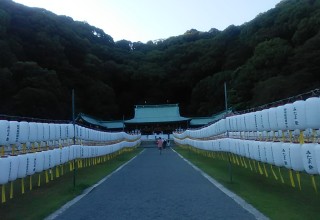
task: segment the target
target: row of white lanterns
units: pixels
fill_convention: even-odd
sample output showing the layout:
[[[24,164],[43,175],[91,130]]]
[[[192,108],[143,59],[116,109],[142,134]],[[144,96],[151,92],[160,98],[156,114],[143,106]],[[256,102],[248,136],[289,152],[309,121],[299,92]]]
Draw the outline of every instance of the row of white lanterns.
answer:
[[[293,135],[299,136],[301,132],[306,136],[317,134],[318,136],[320,125],[320,97],[311,97],[304,101],[302,100],[297,101],[280,106],[253,112],[228,117],[217,122],[205,128],[194,130],[187,130],[182,133],[174,133],[174,137],[181,139],[189,137],[195,139],[208,138],[221,135],[226,135],[229,131],[235,137],[239,137],[248,139],[269,138],[274,136],[277,138],[285,137],[289,138],[289,131]]]
[[[233,154],[260,162],[281,167],[285,167],[288,169],[296,171],[304,171],[310,174],[320,174],[320,144],[314,143],[307,143],[303,144],[284,142],[272,142],[248,140],[225,138],[213,140],[196,140],[187,138],[185,139],[176,139],[175,137],[174,141],[181,145],[188,145],[203,150],[215,152],[228,152]]]
[[[72,140],[75,136],[77,143],[85,141],[86,142],[108,142],[115,141],[128,140],[133,141],[140,138],[139,134],[132,135],[124,132],[113,132],[115,133],[99,131],[87,128],[77,125],[74,128],[73,124],[66,124],[44,123],[30,122],[20,121],[22,122],[14,121],[0,120],[0,146],[6,146],[31,143],[33,144],[37,143],[39,147],[44,146],[49,146],[68,145],[73,143]]]
[[[53,168],[59,166],[76,159],[84,159],[98,157],[112,154],[119,151],[124,148],[132,148],[140,144],[140,139],[135,141],[124,141],[117,143],[109,145],[101,146],[93,146],[75,145],[38,152],[9,156],[4,156],[0,157],[0,185],[4,185],[17,179],[22,179],[28,176],[32,176],[36,173],[40,173]]]
[[[2,149],[0,160],[0,185],[2,185],[2,202],[5,202],[5,184],[11,181],[11,188],[14,180],[19,179],[23,182],[25,177],[30,176],[30,181],[33,174],[45,171],[48,176],[47,171],[57,167],[57,174],[59,166],[78,159],[95,158],[105,155],[109,155],[124,148],[131,148],[139,144],[141,136],[140,134],[128,134],[124,132],[106,132],[94,130],[77,125],[69,124],[43,123],[20,121],[22,122],[14,121],[0,120],[0,145]],[[19,145],[23,145],[23,149],[17,153],[14,148]],[[10,147],[12,151],[9,157],[9,152],[4,150],[6,146]],[[26,151],[26,146],[32,147],[32,151]],[[22,192],[24,192],[24,185],[22,182]],[[73,139],[75,139],[75,146]]]

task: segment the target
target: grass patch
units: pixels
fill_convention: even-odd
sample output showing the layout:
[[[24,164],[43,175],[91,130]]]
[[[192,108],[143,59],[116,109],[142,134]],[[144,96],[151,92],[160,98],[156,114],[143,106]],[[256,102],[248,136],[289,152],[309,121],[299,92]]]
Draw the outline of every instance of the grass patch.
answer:
[[[178,147],[176,151],[195,165],[229,189],[244,199],[271,219],[320,219],[319,205],[320,203],[320,194],[316,193],[311,182],[311,176],[305,173],[301,173],[301,191],[299,188],[296,173],[293,174],[295,186],[295,189],[291,185],[289,170],[284,168],[280,169],[284,182],[283,184],[280,178],[278,167],[272,167],[278,179],[277,181],[273,175],[270,165],[265,165],[266,170],[264,170],[264,166],[260,163],[261,170],[263,171],[263,175],[260,174],[257,162],[254,166],[252,159],[250,162],[252,169],[250,169],[249,160],[238,157],[233,157],[231,161],[232,165],[232,175],[233,179],[232,184],[230,181],[228,155],[226,154],[191,150],[189,147]],[[317,185],[318,190],[319,188],[320,178],[318,174],[315,178]],[[265,173],[268,173],[267,178]]]
[[[120,154],[115,154],[104,162],[102,157],[99,164],[84,167],[76,170],[76,187],[73,187],[73,172],[69,172],[69,164],[64,165],[63,169],[65,173],[61,176],[46,184],[45,181],[45,173],[41,173],[42,182],[41,183],[41,187],[38,187],[38,174],[32,175],[32,182],[33,190],[29,191],[30,183],[29,177],[25,179],[25,194],[21,195],[21,180],[16,180],[14,183],[14,198],[9,200],[9,191],[10,185],[6,184],[6,192],[7,202],[2,204],[0,202],[0,219],[43,219],[69,201],[82,193],[84,189],[88,188],[112,172],[139,153],[142,150],[138,148],[131,151],[125,151],[119,155]],[[88,160],[86,164],[90,164]],[[91,165],[94,162],[90,161]]]

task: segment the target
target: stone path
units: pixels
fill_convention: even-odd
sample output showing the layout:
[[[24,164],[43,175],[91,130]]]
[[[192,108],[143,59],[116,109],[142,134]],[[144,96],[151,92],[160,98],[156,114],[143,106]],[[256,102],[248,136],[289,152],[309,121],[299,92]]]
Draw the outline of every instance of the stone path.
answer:
[[[256,219],[256,217],[243,208],[232,199],[220,190],[182,159],[172,149],[165,149],[161,156],[156,148],[148,148],[124,167],[94,189],[80,200],[70,207],[60,215],[58,215],[56,219],[122,219],[133,219],[137,220],[152,219],[248,219]]]

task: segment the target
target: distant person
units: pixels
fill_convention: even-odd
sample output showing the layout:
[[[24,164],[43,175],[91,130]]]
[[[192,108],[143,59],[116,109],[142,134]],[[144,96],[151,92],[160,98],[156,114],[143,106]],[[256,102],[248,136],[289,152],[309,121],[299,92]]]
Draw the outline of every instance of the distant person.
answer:
[[[170,140],[168,138],[167,142],[167,146],[170,147]]]
[[[163,141],[162,140],[160,136],[157,142],[157,144],[160,154],[161,154],[162,149],[163,145]]]
[[[164,150],[165,148],[166,150],[167,143],[166,139],[165,138],[162,144]]]

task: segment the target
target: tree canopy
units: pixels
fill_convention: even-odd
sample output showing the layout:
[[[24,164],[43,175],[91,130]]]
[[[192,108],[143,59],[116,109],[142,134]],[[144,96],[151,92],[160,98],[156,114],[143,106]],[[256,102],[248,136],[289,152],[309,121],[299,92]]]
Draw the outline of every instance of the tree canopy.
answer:
[[[231,25],[222,31],[213,28],[207,32],[201,32],[194,29],[188,30],[182,35],[161,40],[144,43],[125,40],[114,42],[113,38],[100,29],[85,22],[76,21],[66,16],[58,16],[44,9],[26,7],[8,0],[1,0],[0,5],[0,113],[4,114],[57,119],[71,119],[71,90],[75,88],[77,112],[83,112],[108,120],[133,117],[133,105],[146,103],[150,104],[179,103],[182,116],[208,116],[224,109],[223,83],[227,82],[229,101],[235,109],[240,110],[263,104],[311,90],[320,87],[320,2],[315,0],[283,0],[273,9],[258,15],[255,19],[240,26]]]

